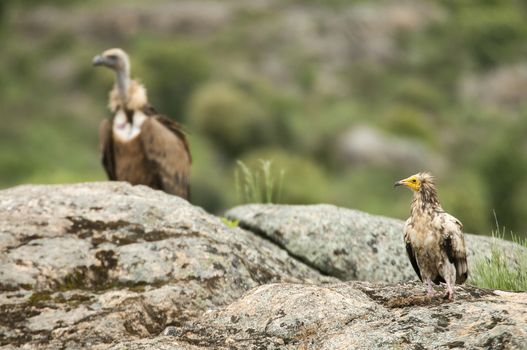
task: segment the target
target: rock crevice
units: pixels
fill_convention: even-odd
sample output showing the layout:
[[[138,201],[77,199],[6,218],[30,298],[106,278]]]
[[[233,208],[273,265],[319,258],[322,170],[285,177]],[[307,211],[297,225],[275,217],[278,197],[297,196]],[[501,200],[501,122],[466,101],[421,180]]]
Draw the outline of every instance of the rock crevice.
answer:
[[[305,256],[296,254],[286,248],[288,247],[280,241],[273,237],[277,235],[280,236],[281,234],[277,232],[272,236],[267,235],[265,231],[256,226],[254,226],[249,223],[244,221],[245,222],[239,222],[239,227],[256,235],[268,241],[284,251],[292,258],[316,271],[324,276],[329,276],[338,277],[339,274],[332,274],[329,272],[322,269],[307,258]]]
[[[5,349],[81,349],[329,349],[342,348],[371,349],[388,347],[405,349],[428,348],[482,347],[500,349],[516,348],[527,343],[527,294],[483,290],[471,286],[458,287],[455,302],[425,297],[422,283],[404,282],[415,278],[399,242],[402,222],[330,206],[265,206],[253,205],[235,208],[228,213],[229,217],[239,219],[243,229],[228,227],[215,217],[181,199],[145,187],[113,182],[100,183],[47,186],[26,186],[0,191],[0,348]],[[467,236],[468,245],[483,255],[491,246],[483,237]]]
[[[218,219],[178,198],[141,186],[107,182],[58,186],[26,186],[0,191],[0,272],[2,319],[0,326],[0,345],[75,349],[84,347],[95,348],[124,340],[158,335],[168,325],[184,325],[209,309],[228,304],[255,286],[272,282],[320,283],[333,281],[291,258],[282,250],[267,241],[240,229],[227,227]]]
[[[408,260],[403,241],[403,221],[385,217],[372,215],[355,210],[336,207],[332,205],[268,205],[254,204],[233,208],[225,214],[230,219],[239,221],[240,226],[270,240],[289,253],[293,257],[325,275],[333,276],[343,280],[356,280],[384,282],[403,282],[416,280],[416,276]],[[521,250],[527,254],[527,250],[511,242],[470,234],[465,234],[466,239],[469,268],[474,265],[476,259],[491,256],[493,243],[506,252]],[[517,264],[512,253],[509,258],[511,264]]]

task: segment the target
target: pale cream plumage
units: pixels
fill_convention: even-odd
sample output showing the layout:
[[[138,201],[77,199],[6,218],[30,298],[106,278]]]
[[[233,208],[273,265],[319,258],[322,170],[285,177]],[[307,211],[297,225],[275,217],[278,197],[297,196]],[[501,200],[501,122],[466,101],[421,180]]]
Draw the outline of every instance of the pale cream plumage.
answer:
[[[427,173],[419,173],[396,183],[396,185],[403,185],[413,190],[414,195],[411,207],[411,216],[406,222],[404,229],[404,239],[409,259],[420,280],[427,283],[428,295],[433,295],[432,282],[436,284],[442,282],[446,283],[447,295],[450,300],[454,295],[454,285],[464,283],[468,275],[465,244],[461,222],[457,219],[444,211],[439,202],[432,176]]]

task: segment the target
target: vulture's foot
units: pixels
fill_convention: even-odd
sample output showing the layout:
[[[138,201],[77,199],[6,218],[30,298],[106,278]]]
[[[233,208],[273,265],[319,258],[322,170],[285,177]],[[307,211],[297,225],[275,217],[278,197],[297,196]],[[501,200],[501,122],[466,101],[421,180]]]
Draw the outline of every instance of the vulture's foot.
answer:
[[[435,296],[436,296],[436,292],[432,289],[433,290],[428,290],[426,296],[432,298]]]

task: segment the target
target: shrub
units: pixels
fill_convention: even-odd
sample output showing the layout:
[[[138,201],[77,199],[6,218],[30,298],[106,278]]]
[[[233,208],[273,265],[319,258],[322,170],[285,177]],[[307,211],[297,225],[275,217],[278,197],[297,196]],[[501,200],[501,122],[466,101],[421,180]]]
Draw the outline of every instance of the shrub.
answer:
[[[525,126],[515,124],[514,126],[495,130],[493,137],[484,144],[480,152],[481,162],[480,168],[481,174],[486,186],[489,196],[490,207],[494,209],[503,222],[509,227],[519,228],[519,225],[524,222],[522,214],[525,213],[525,209],[516,205],[526,204],[516,199],[521,194],[522,186],[524,186],[524,176],[527,171],[527,158],[524,150],[525,144],[524,140],[525,130]]]
[[[411,198],[411,194],[406,191],[399,191],[394,189],[393,182],[401,178],[402,171],[389,166],[383,167],[363,166],[353,168],[346,171],[340,171],[338,176],[333,177],[331,185],[334,190],[335,196],[332,202],[337,205],[364,211],[374,214],[380,214],[400,218],[405,220],[408,216]]]
[[[261,107],[251,96],[232,84],[220,83],[211,83],[198,90],[192,99],[189,113],[192,123],[196,129],[214,141],[215,144],[232,156],[236,156],[239,152],[251,147],[262,143],[268,136],[269,125],[266,121],[266,115]]]
[[[136,64],[139,75],[148,88],[150,100],[159,112],[167,115],[178,120],[185,120],[184,112],[186,111],[189,98],[197,87],[209,77],[210,68],[207,57],[199,48],[185,43],[161,43],[153,41],[148,44],[141,44],[136,51],[142,54],[142,57],[133,58]]]
[[[484,68],[495,65],[501,62],[509,62],[516,58],[522,57],[518,54],[523,51],[517,49],[523,44],[527,32],[523,13],[522,9],[514,6],[489,6],[471,7],[461,10],[457,16],[457,24],[460,36],[469,52],[480,66]]]
[[[445,210],[458,218],[463,223],[465,232],[488,232],[488,229],[491,224],[491,211],[489,210],[488,195],[488,190],[480,177],[473,173],[456,171],[448,176],[444,177],[442,182],[438,184],[438,188],[439,196]],[[455,177],[455,181],[450,180]]]
[[[437,131],[427,114],[418,109],[408,105],[398,104],[389,109],[386,116],[383,121],[383,126],[389,131],[402,136],[407,136],[425,141],[429,144],[433,145],[437,143],[436,136],[433,134]]]
[[[219,213],[236,203],[235,192],[232,188],[232,176],[231,169],[222,161],[221,154],[217,153],[217,148],[208,140],[200,135],[193,133],[189,135],[189,140],[192,157],[191,184],[191,192],[190,201],[195,205],[201,206],[208,211],[214,213]]]
[[[401,103],[432,112],[436,111],[444,106],[445,104],[444,98],[439,90],[429,81],[422,79],[410,78],[402,81],[396,88],[395,95],[395,99]]]

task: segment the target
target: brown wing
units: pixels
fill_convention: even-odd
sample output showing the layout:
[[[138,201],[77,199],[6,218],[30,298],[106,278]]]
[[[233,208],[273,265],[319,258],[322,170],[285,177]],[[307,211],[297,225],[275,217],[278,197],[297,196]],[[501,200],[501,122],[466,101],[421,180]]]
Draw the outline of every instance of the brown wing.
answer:
[[[112,126],[110,120],[105,119],[100,123],[99,130],[99,144],[101,155],[101,160],[106,173],[109,180],[116,180],[115,166],[113,145],[112,134]]]
[[[155,117],[158,121],[173,132],[180,137],[184,144],[187,154],[188,154],[190,163],[192,162],[190,150],[188,144],[185,131],[182,125],[175,121],[164,116],[159,114],[153,106],[148,103],[141,111],[147,116]]]
[[[407,254],[414,270],[421,281],[422,281],[422,279],[420,271],[412,245],[411,241],[409,237],[408,230],[409,230],[411,225],[410,220],[411,219],[408,219],[405,225],[404,232],[404,238]]]
[[[191,158],[187,140],[179,124],[166,118],[159,116],[153,116],[146,119],[141,128],[141,138],[147,159],[151,162],[153,169],[157,174],[162,190],[179,196],[188,200],[189,198],[189,187]]]
[[[468,269],[465,244],[464,238],[462,230],[463,226],[459,220],[447,213],[442,213],[442,221],[444,222],[442,235],[443,237],[442,246],[445,251],[450,262],[454,264],[456,269],[456,284],[461,284],[465,282],[468,276]]]

